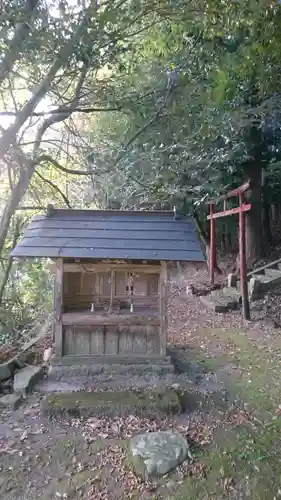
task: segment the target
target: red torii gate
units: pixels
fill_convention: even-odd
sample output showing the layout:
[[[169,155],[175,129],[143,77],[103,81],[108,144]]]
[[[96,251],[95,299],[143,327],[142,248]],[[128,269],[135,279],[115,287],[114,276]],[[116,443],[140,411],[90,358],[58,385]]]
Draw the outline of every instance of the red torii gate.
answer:
[[[251,204],[245,203],[245,193],[250,187],[250,180],[239,187],[231,191],[226,194],[209,201],[208,203],[210,207],[210,214],[207,218],[210,222],[210,246],[209,267],[211,284],[214,284],[214,271],[216,258],[215,241],[215,219],[238,214],[239,216],[239,245],[240,279],[243,314],[244,318],[248,320],[250,319],[250,314],[248,292],[247,276],[246,253],[246,242],[245,219],[245,213],[251,210]],[[227,206],[227,200],[234,197],[238,197],[239,201],[239,206],[234,208],[228,209]],[[223,200],[223,211],[215,212],[215,205]]]

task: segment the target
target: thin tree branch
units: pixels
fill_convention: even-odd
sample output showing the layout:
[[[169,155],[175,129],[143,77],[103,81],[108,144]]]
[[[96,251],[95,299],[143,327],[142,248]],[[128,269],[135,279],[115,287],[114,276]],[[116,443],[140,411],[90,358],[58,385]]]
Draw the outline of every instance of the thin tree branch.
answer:
[[[32,203],[37,204],[39,205],[41,201],[41,197],[39,194],[37,189],[35,185],[30,182],[28,188],[29,193],[29,197],[32,201]]]
[[[23,22],[16,24],[14,35],[12,39],[9,44],[8,49],[0,65],[0,87],[4,80],[9,73],[12,69],[15,62],[19,59],[21,51],[21,47],[23,43],[27,37],[31,29],[32,19],[36,8],[40,0],[26,0],[26,3],[23,12],[21,13],[25,19]]]
[[[54,110],[38,112],[34,112],[29,116],[38,117],[42,117],[50,115],[67,114],[78,113],[91,114],[89,113],[99,112],[122,111],[122,109],[120,106],[118,107],[101,108],[97,107],[82,108],[76,107],[63,107],[63,106]],[[18,113],[14,111],[1,111],[0,116],[17,116]]]
[[[19,211],[24,211],[41,210],[46,210],[46,207],[42,206],[19,206],[14,210]]]
[[[80,96],[83,85],[86,77],[88,68],[88,64],[84,63],[81,69],[80,74],[77,85],[75,91],[75,97],[73,103],[73,107],[77,106]]]
[[[158,118],[161,112],[167,104],[168,100],[171,95],[173,89],[173,85],[170,85],[167,90],[166,95],[164,101],[155,114],[144,124],[142,128],[137,131],[128,141],[122,149],[118,156],[116,160],[115,165],[117,165],[122,158],[125,151],[128,150],[132,143]]]
[[[13,187],[12,174],[11,170],[11,166],[10,162],[7,162],[7,166],[8,178],[10,190],[12,193]]]
[[[56,191],[58,192],[63,199],[66,205],[70,208],[71,208],[71,205],[67,197],[60,189],[60,188],[51,181],[42,176],[38,171],[35,171],[35,174]]]
[[[94,172],[90,170],[85,170],[67,169],[69,168],[63,166],[56,160],[49,155],[45,154],[43,154],[38,157],[33,163],[34,167],[35,167],[41,163],[46,162],[53,164],[54,167],[59,170],[69,174],[76,175],[81,175],[85,176],[90,175],[90,176],[94,174]]]
[[[49,118],[45,119],[42,125],[38,130],[35,141],[33,152],[35,154],[39,147],[44,134],[49,127],[54,124],[65,120],[70,117],[72,113],[70,109],[62,113],[52,114]],[[76,87],[75,92],[74,105],[78,105],[79,97],[87,72],[87,65],[83,63],[83,67],[81,69],[78,81]],[[58,109],[61,110],[60,106]]]
[[[18,108],[16,100],[14,94],[13,89],[14,91],[11,79],[9,77],[9,91],[11,98],[12,99],[15,111],[16,112],[18,112]]]
[[[53,81],[61,67],[65,66],[72,52],[74,44],[79,40],[84,29],[87,24],[88,16],[88,12],[87,10],[81,22],[78,26],[73,36],[60,50],[49,70],[41,82],[35,89],[32,96],[22,108],[17,115],[14,123],[5,130],[0,140],[0,158],[4,157],[10,146],[15,140],[17,134],[22,126],[30,115],[34,112],[37,105],[45,96],[49,90]]]

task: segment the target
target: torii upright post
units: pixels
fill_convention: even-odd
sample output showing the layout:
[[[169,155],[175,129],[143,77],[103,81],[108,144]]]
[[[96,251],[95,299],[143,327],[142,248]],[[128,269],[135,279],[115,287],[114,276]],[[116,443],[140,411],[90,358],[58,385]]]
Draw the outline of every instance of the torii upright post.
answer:
[[[216,254],[215,251],[215,222],[213,217],[214,211],[214,203],[210,203],[210,247],[209,264],[209,268],[210,278],[211,284],[214,284],[214,271]]]
[[[245,217],[245,213],[243,209],[245,205],[244,202],[244,194],[240,192],[239,197],[239,205],[240,209],[239,214],[239,250],[240,272],[240,283],[242,303],[243,315],[245,320],[250,320],[250,313],[248,292],[247,277],[246,249],[246,238]]]

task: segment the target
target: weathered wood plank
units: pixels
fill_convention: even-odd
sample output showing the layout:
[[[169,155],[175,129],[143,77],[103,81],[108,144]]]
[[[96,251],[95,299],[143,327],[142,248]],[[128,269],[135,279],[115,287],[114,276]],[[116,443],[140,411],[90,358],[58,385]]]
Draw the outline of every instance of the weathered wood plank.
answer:
[[[81,326],[108,325],[160,325],[160,320],[159,316],[147,314],[148,315],[124,314],[99,314],[88,312],[79,313],[73,312],[62,314],[62,321],[63,325],[77,325]]]
[[[76,355],[89,355],[90,353],[90,330],[88,329],[84,329],[80,327],[76,327],[78,328],[75,328],[76,341],[75,352]]]
[[[88,313],[92,312],[91,311],[91,303],[94,302],[95,306],[95,312],[104,314],[104,311],[107,311],[110,303],[110,298],[94,298],[89,297],[88,299],[67,300],[65,301],[64,310],[66,314],[77,311],[76,314]],[[134,310],[136,315],[139,310],[142,316],[142,310],[146,311],[148,315],[152,315],[156,314],[159,310],[159,300],[156,298],[151,298],[149,300],[143,296],[144,301],[140,298],[134,299]],[[128,297],[123,299],[115,298],[113,300],[113,313],[119,309],[121,315],[129,313],[130,309],[130,302]]]
[[[79,364],[83,365],[100,364],[149,364],[166,365],[171,363],[170,357],[157,356],[140,355],[134,353],[126,355],[104,355],[82,356],[64,356],[58,360],[57,364],[66,365],[75,365]]]
[[[101,327],[96,327],[91,331],[90,338],[90,354],[104,354],[105,350],[105,341],[104,343],[105,330],[103,326],[99,326]]]
[[[95,272],[109,271],[113,270],[120,271],[122,270],[137,273],[160,273],[160,265],[151,264],[141,264],[119,263],[121,264],[115,263],[96,263],[98,264],[90,263],[85,264],[75,263],[65,263],[65,272],[81,272],[82,270],[91,272]]]
[[[63,333],[62,324],[63,302],[63,274],[64,270],[63,265],[63,259],[59,258],[56,262],[56,270],[55,287],[56,287],[55,302],[55,354],[57,358],[62,357],[63,347]]]
[[[113,301],[115,294],[115,271],[111,271],[110,282],[110,304],[109,311],[111,314],[113,306]]]
[[[168,279],[167,262],[163,261],[161,262],[160,285],[160,353],[162,356],[166,356],[167,336],[167,297]]]
[[[97,271],[95,274],[95,283],[93,291],[95,293],[93,293],[96,299],[97,298],[99,297],[101,293],[100,286],[100,275]]]
[[[68,273],[64,273],[63,280],[63,290],[64,298],[69,292],[69,280],[70,282],[69,276],[75,276],[74,273],[71,273],[71,275]]]
[[[118,353],[118,327],[116,326],[107,326],[105,329],[105,354],[112,355],[117,355]]]
[[[133,279],[134,294],[144,297],[148,296],[147,295],[147,276],[145,273],[141,273],[139,274],[134,276]]]
[[[147,355],[160,355],[160,327],[148,326],[147,329]]]
[[[155,296],[159,295],[159,273],[154,273],[156,274],[149,274],[147,277],[147,295],[150,296]]]
[[[90,301],[93,297],[97,299],[98,298],[110,301],[110,295],[107,295],[101,294],[97,296],[92,294],[82,293],[80,295],[76,295],[72,294],[68,293],[70,294],[65,295],[64,299],[67,301],[75,301],[80,300],[83,302]],[[135,299],[133,300],[139,300],[139,303],[148,304],[152,301],[154,301],[154,303],[157,303],[157,297],[156,295],[146,296],[142,295],[134,294],[133,298]],[[128,294],[122,294],[114,295],[113,298],[115,298],[119,300],[124,299],[128,299]]]
[[[77,296],[82,294],[86,294],[91,296],[94,294],[96,283],[96,274],[94,273],[88,273],[81,269],[80,271],[81,279],[79,284],[80,286],[78,291],[76,286],[75,290],[77,290]],[[70,290],[69,294],[73,293],[72,294],[74,297],[74,291],[73,286],[72,291]],[[72,273],[69,273],[70,277]]]
[[[74,311],[91,311],[91,304],[93,300],[91,297],[90,299],[86,300],[65,300],[65,304],[64,308],[65,312],[66,313]]]
[[[148,356],[155,355],[159,355],[160,351],[160,339],[159,335],[160,334],[149,337],[148,336],[147,343],[147,354]]]
[[[55,277],[53,277],[52,290],[53,294],[52,292],[52,341],[55,342],[55,329],[56,321],[55,317],[56,305],[56,290],[55,281]]]
[[[145,354],[147,351],[146,327],[141,327],[137,326],[135,327],[134,328],[134,334],[132,331],[133,339],[133,352],[137,354]]]
[[[157,310],[159,310],[159,302],[154,301],[148,304],[147,303],[135,301],[134,304],[134,314],[146,315],[156,315]],[[84,314],[91,313],[91,303],[88,301],[80,302],[70,302],[66,303],[64,309],[66,314],[73,313],[80,314]],[[130,308],[130,304],[128,299],[119,301],[115,299],[113,301],[113,308],[112,315],[117,313],[121,315],[129,314]],[[109,301],[98,300],[94,300],[95,313],[104,315],[108,310],[109,305]],[[145,310],[145,314],[141,312]]]
[[[100,278],[101,282],[100,289],[100,296],[101,294],[108,295],[110,298],[111,294],[111,272],[113,271],[106,271],[108,272],[104,272],[100,273]]]
[[[115,287],[114,294],[119,297],[120,296],[124,297],[126,294],[126,272],[123,270],[119,271],[114,271],[115,273]]]
[[[76,334],[73,327],[67,327],[63,329],[63,355],[75,355],[76,353]]]
[[[119,354],[125,354],[132,353],[133,351],[133,338],[132,336],[130,327],[126,326],[121,327],[123,328],[119,328]]]

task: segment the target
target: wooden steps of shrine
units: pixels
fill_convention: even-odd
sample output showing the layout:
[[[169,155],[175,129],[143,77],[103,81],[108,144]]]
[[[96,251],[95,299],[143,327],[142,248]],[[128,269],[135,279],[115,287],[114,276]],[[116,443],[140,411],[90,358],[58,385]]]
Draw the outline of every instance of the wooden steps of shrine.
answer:
[[[251,302],[262,299],[267,292],[281,285],[281,259],[267,264],[250,272],[248,275],[248,281],[249,299]],[[201,301],[206,307],[214,312],[222,313],[239,308],[241,302],[240,283],[238,280],[235,287],[225,287],[221,289],[212,291],[209,295],[203,296],[200,297]]]

